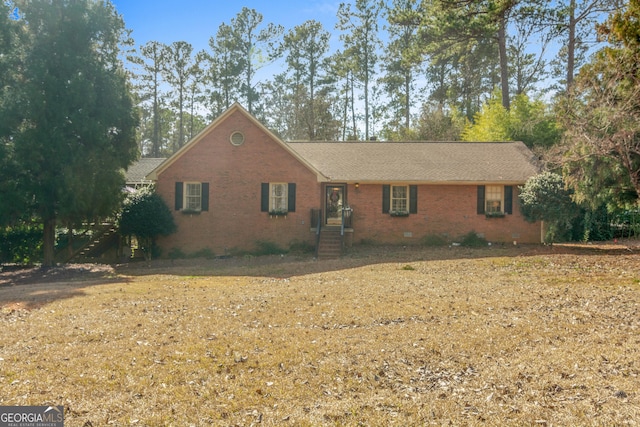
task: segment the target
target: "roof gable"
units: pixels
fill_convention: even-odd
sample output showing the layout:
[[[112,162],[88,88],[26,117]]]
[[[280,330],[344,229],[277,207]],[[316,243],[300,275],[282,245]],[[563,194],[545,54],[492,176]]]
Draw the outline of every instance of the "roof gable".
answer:
[[[240,104],[236,102],[193,138],[163,163],[151,172],[147,177],[148,179],[157,180],[158,176],[173,164],[209,134],[221,125],[228,117],[237,112],[243,115],[253,125],[257,127],[271,139],[289,153],[313,173],[317,176],[319,181],[323,181],[327,178],[305,159],[293,150],[278,137],[263,125],[253,116],[244,109]]]

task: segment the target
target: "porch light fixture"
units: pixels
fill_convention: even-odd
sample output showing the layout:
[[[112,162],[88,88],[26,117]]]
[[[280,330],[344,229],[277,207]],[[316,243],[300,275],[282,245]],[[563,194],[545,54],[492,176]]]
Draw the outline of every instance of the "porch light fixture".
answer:
[[[359,188],[359,184],[357,181],[355,184],[355,188],[358,189]]]

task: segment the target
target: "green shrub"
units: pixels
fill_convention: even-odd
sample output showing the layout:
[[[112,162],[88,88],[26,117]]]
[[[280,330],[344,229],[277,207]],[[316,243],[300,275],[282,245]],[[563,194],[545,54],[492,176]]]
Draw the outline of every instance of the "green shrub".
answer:
[[[189,254],[187,258],[202,258],[211,259],[215,257],[215,255],[213,251],[209,248],[205,248]]]
[[[43,235],[42,226],[36,225],[25,224],[15,227],[10,227],[0,230],[0,263],[32,264],[42,260],[42,243]]]
[[[611,219],[606,207],[604,205],[593,211],[586,210],[583,216],[584,228],[583,241],[605,241],[614,237],[614,230],[611,225]]]
[[[580,215],[580,210],[571,197],[572,192],[566,189],[561,175],[546,171],[528,179],[525,185],[521,187],[519,196],[520,210],[524,218],[529,222],[544,221],[546,226],[545,241],[552,243],[566,239],[571,235],[574,219]]]
[[[479,236],[476,232],[472,231],[462,237],[460,244],[465,247],[480,247],[487,246],[488,244],[487,240]]]
[[[432,234],[424,236],[421,242],[423,246],[430,247],[438,247],[447,245],[447,241],[443,236],[435,234]]]
[[[169,251],[168,256],[171,259],[182,259],[186,258],[186,255],[180,248],[174,247]]]
[[[253,255],[259,256],[264,255],[277,255],[286,254],[288,251],[278,246],[276,243],[268,241],[257,241],[256,244],[257,248]]]
[[[629,237],[640,236],[640,209],[628,209],[614,215],[611,221],[611,224],[616,237]]]
[[[149,260],[156,255],[155,240],[158,236],[171,234],[177,229],[171,212],[161,197],[151,189],[141,189],[136,192],[128,196],[124,203],[121,215],[120,214],[119,225],[121,235],[136,236],[146,259]]]
[[[289,248],[289,252],[304,254],[313,253],[315,250],[315,246],[310,243],[305,241],[301,242],[296,241],[292,243],[291,243]]]

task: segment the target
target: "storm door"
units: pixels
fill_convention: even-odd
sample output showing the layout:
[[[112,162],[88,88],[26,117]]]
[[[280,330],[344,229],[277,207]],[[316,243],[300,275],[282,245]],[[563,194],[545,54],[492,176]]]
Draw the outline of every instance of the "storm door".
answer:
[[[338,226],[342,225],[342,218],[343,220],[342,211],[344,206],[346,206],[345,199],[346,190],[345,185],[341,184],[336,185],[326,185],[326,205],[325,209],[326,225],[331,225]]]

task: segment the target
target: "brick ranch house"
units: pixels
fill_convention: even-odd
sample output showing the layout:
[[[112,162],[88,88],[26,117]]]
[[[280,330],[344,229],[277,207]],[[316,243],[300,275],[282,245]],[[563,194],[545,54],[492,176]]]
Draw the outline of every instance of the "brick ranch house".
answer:
[[[517,201],[518,186],[540,171],[535,158],[522,142],[503,142],[481,143],[455,142],[283,142],[239,105],[235,104],[146,177],[156,182],[156,190],[173,210],[178,232],[157,241],[165,255],[173,248],[189,253],[208,249],[216,255],[255,250],[259,241],[272,243],[286,249],[293,244],[304,244],[316,247],[329,246],[330,236],[340,235],[347,246],[364,242],[380,244],[418,244],[425,236],[438,235],[452,242],[471,231],[491,242],[541,243],[542,223],[527,223],[520,213]]]

